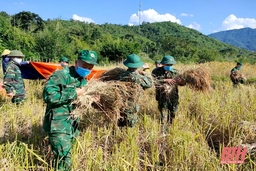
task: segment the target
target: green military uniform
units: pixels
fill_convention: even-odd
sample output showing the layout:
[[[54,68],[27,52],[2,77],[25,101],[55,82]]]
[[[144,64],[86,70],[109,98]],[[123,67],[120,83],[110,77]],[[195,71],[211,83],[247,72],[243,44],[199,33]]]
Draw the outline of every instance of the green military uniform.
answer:
[[[72,67],[67,67],[61,70],[55,71],[49,79],[46,84],[43,91],[43,99],[47,105],[44,119],[43,128],[48,135],[50,144],[55,157],[55,167],[61,170],[71,170],[71,149],[73,145],[75,138],[79,134],[78,126],[79,118],[75,118],[70,114],[73,109],[71,102],[77,98],[76,88],[80,88],[86,86],[86,79],[78,74],[74,66],[70,66]],[[77,58],[86,61],[89,57],[88,61],[97,60],[97,56],[92,59],[87,55],[94,55],[94,53],[90,51],[83,51],[78,54],[82,56]]]
[[[21,72],[18,66],[19,64],[16,62],[12,60],[6,64],[6,70],[3,81],[5,90],[6,90],[7,94],[11,93],[15,94],[14,95],[12,99],[12,103],[19,104],[23,102],[26,98],[26,96],[25,85],[22,77]],[[11,51],[9,55],[10,57],[14,57],[16,56],[21,57],[25,56],[19,51],[15,50],[13,51]]]
[[[143,64],[143,63],[140,58],[140,57],[134,54],[130,54],[124,62],[124,65],[128,67],[128,69],[124,72],[120,74],[120,81],[127,82],[132,82],[139,85],[144,89],[152,87],[152,79],[149,77],[145,75],[141,75],[133,69],[141,67]],[[130,98],[132,99],[129,99],[130,105],[129,104],[130,107],[125,109],[122,113],[119,114],[124,118],[119,119],[118,122],[118,126],[122,127],[125,126],[133,127],[136,123],[138,119],[137,113],[139,110],[139,105],[137,104],[138,102],[134,99]],[[143,93],[141,92],[140,91],[139,96]]]
[[[245,81],[243,77],[239,77],[238,75],[240,68],[241,70],[242,64],[241,62],[238,62],[236,67],[233,68],[230,72],[230,76],[232,83],[233,81],[233,86],[236,87],[240,84],[238,83],[243,84],[244,84]]]
[[[160,111],[162,124],[163,123],[167,120],[167,123],[172,123],[172,121],[175,117],[175,112],[177,111],[179,102],[178,85],[178,84],[173,85],[171,86],[164,82],[164,79],[173,79],[177,77],[178,76],[178,72],[176,69],[172,69],[168,71],[163,68],[165,67],[157,67],[159,68],[155,68],[152,72],[152,75],[155,81],[156,93],[156,99],[158,102],[158,110]],[[165,56],[161,62],[163,64],[174,64],[176,63],[173,57],[171,56]]]

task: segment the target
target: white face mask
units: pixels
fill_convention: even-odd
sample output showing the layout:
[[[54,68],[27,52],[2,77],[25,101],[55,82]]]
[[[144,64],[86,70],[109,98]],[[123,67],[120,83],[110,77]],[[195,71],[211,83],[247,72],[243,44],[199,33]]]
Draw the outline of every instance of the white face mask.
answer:
[[[16,62],[16,63],[20,64],[21,61],[22,63],[22,58],[15,58],[12,60]]]

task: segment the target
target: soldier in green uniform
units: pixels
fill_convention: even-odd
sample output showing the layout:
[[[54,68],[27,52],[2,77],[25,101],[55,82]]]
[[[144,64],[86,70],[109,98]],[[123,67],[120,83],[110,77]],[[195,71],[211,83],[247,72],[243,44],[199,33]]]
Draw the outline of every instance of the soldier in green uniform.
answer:
[[[53,73],[47,82],[44,88],[43,93],[43,99],[47,105],[44,119],[43,128],[48,135],[49,139],[49,143],[55,157],[55,167],[61,170],[71,170],[71,150],[74,143],[75,137],[78,136],[79,131],[78,128],[79,118],[76,118],[70,114],[73,109],[71,102],[78,98],[76,96],[82,95],[84,91],[82,87],[86,86],[86,81],[85,77],[90,74],[91,70],[97,63],[97,56],[96,52],[87,50],[81,50],[78,55],[78,58],[75,63],[75,66],[68,67],[64,67],[62,70],[58,70]]]
[[[22,52],[18,50],[12,50],[8,56],[9,57],[9,61],[6,65],[6,71],[4,77],[4,87],[7,93],[7,96],[12,98],[12,103],[19,104],[23,103],[26,98],[25,84],[21,75],[21,70],[20,72],[19,66],[21,63],[24,56]]]
[[[237,64],[230,72],[230,76],[232,83],[233,81],[233,86],[236,87],[240,84],[244,84],[245,80],[243,75],[240,73],[238,72],[240,71],[242,67],[242,63],[241,62],[237,62]]]
[[[137,69],[143,66],[143,63],[138,55],[134,54],[130,54],[127,58],[123,63],[128,69],[122,73],[120,75],[120,81],[127,82],[132,82],[139,85],[144,89],[152,87],[152,80],[149,76],[148,77],[144,71],[138,71]],[[130,97],[129,103],[130,101],[129,107],[128,107],[121,113],[119,114],[123,117],[118,120],[118,125],[119,127],[123,127],[126,126],[131,127],[135,126],[136,123],[138,119],[137,113],[139,109],[139,106],[137,101],[131,98]]]
[[[63,67],[69,66],[69,59],[66,57],[62,56],[59,61],[60,65]]]
[[[152,72],[152,76],[153,76],[155,82],[156,92],[156,99],[158,102],[158,110],[160,111],[161,117],[161,122],[171,124],[173,120],[175,117],[175,112],[177,111],[179,102],[178,85],[183,86],[185,85],[185,80],[182,79],[178,77],[178,71],[172,67],[174,66],[172,65],[176,64],[176,63],[175,59],[171,56],[168,55],[163,57],[161,61],[162,67],[155,68]]]

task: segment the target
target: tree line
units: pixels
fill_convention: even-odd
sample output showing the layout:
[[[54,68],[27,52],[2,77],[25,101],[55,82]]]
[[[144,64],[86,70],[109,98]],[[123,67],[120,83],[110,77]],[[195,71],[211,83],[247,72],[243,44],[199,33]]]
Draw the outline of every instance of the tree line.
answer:
[[[13,15],[10,15],[3,11],[0,14],[0,50],[6,49],[19,49],[32,61],[38,60],[43,61],[58,61],[60,56],[66,56],[73,62],[76,58],[78,51],[82,49],[91,49],[96,51],[99,56],[99,63],[104,64],[121,61],[128,55],[132,53],[139,54],[145,59],[151,61],[159,59],[166,54],[174,56],[178,61],[185,62],[195,62],[224,61],[240,61],[244,62],[255,63],[256,59],[256,53],[244,49],[240,49],[234,46],[226,44],[202,34],[196,30],[190,29],[172,22],[162,22],[150,23],[144,22],[138,26],[121,25],[106,23],[101,25],[72,20],[52,19],[43,20],[39,15],[28,11],[23,11]]]

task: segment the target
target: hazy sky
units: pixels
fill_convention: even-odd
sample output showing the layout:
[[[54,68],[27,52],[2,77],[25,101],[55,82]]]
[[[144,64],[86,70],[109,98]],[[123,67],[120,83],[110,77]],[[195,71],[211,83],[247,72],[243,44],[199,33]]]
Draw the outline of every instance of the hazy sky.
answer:
[[[148,22],[171,21],[187,27],[195,29],[206,35],[220,31],[243,28],[245,27],[256,28],[256,0],[0,0],[0,11],[4,11],[11,15],[16,14],[22,11],[29,11],[37,14],[45,20],[48,19],[54,19],[59,18],[65,20],[71,19],[100,24],[108,23],[126,25],[137,25],[143,21]]]

